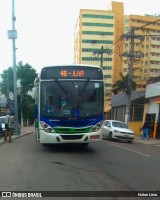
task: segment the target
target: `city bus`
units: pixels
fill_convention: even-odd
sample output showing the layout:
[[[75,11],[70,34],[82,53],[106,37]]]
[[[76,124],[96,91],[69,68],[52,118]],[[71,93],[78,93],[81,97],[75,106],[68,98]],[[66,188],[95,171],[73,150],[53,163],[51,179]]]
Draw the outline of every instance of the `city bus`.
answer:
[[[101,126],[104,116],[104,86],[102,69],[98,66],[86,65],[78,64],[80,65],[72,64],[73,65],[68,65],[50,66],[42,68],[42,69],[39,75],[35,80],[34,84],[35,94],[35,130],[36,140],[40,142],[43,145],[60,143],[80,143],[84,146],[86,146],[90,143],[94,142],[98,142],[102,140]]]

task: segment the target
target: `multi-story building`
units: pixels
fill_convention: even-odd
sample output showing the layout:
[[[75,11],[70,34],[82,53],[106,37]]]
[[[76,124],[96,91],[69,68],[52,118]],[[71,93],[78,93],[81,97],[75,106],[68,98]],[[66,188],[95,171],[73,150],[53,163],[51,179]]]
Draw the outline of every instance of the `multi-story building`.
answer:
[[[133,78],[137,85],[137,90],[140,91],[144,91],[147,81],[148,80],[157,76],[160,74],[160,15],[159,17],[146,15],[145,16],[135,15],[131,15],[127,16],[124,16],[124,33],[126,33],[132,28],[136,29],[135,30],[134,34],[140,36],[139,38],[134,40],[134,53],[138,55],[144,55],[139,57],[141,58],[136,58],[134,61],[133,70],[134,68]],[[122,70],[125,75],[128,71],[128,66],[127,62],[123,62]],[[129,49],[131,45],[129,40],[125,42],[124,47],[124,51],[128,51],[129,53]]]
[[[122,69],[122,65],[120,57],[115,54],[115,49],[118,47],[115,47],[115,40],[119,40],[120,36],[123,32],[123,4],[116,2],[112,2],[112,11],[101,10],[97,10],[81,9],[78,22],[77,22],[75,31],[74,62],[77,63],[89,64],[98,65],[102,67],[104,75],[105,86],[105,90],[106,102],[110,96],[113,83],[119,78],[119,74]],[[105,103],[105,105],[109,105],[109,108],[106,107],[105,110],[106,111],[110,108],[109,104]]]
[[[160,21],[147,25],[145,25],[149,23],[154,22],[159,19],[155,16],[147,16],[133,15],[125,16],[124,13],[123,2],[112,2],[112,6],[111,10],[96,10],[84,9],[80,10],[80,14],[77,22],[75,30],[74,45],[74,63],[80,63],[98,65],[102,67],[104,75],[105,87],[105,109],[106,113],[110,108],[111,92],[112,86],[116,81],[120,79],[120,73],[127,74],[129,66],[128,61],[123,55],[124,52],[129,52],[131,47],[130,40],[122,37],[125,33],[129,32],[131,28],[138,28],[134,33],[140,36],[139,38],[134,40],[134,53],[141,56],[138,58],[134,59],[133,67],[134,71],[133,77],[137,84],[137,91],[144,91],[148,79],[152,77],[158,76],[160,72]]]

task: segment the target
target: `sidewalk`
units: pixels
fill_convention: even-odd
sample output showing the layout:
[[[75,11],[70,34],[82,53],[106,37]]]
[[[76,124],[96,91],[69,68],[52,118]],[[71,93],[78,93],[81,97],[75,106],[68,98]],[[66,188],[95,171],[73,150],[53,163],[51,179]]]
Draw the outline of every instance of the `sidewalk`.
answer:
[[[34,132],[35,127],[33,126],[30,126],[26,127],[22,127],[21,129],[21,133],[19,135],[15,135],[15,133],[12,137],[12,140],[16,139],[20,137],[22,137],[29,134]],[[0,142],[0,144],[4,143],[4,137],[1,137]]]
[[[160,149],[160,139],[157,139],[149,138],[148,142],[145,137],[142,141],[141,137],[137,136],[135,136],[134,142],[142,144],[156,146],[154,147],[159,147]]]

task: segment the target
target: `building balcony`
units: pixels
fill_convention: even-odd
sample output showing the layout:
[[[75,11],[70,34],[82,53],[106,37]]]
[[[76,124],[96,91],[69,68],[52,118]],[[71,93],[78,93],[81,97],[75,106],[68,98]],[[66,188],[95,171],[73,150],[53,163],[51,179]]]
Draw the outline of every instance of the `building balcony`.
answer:
[[[160,65],[158,65],[150,64],[149,69],[153,69],[157,70],[158,69],[159,70],[160,69]]]
[[[149,78],[153,77],[157,77],[157,72],[149,72],[148,76]]]
[[[151,48],[150,51],[152,53],[160,53],[160,48]]]
[[[154,45],[159,45],[159,41],[155,40],[151,40],[151,43],[149,44]]]
[[[134,76],[142,76],[142,72],[138,71],[134,71]]]
[[[150,60],[155,61],[160,61],[160,57],[156,56],[152,56],[151,55]]]

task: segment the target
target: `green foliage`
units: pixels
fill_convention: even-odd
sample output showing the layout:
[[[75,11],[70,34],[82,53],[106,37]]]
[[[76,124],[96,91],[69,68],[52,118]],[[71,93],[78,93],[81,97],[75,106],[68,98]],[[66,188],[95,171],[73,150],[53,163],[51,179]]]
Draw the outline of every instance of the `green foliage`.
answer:
[[[34,85],[34,81],[37,76],[36,70],[34,69],[28,64],[23,65],[22,61],[21,63],[20,61],[17,66],[17,77],[20,81],[21,86],[21,90],[20,92],[24,94],[25,94],[32,89]]]
[[[122,73],[120,73],[121,79],[116,81],[116,82],[112,87],[112,91],[114,94],[118,94],[116,93],[120,92],[128,94],[131,92],[131,89],[129,85],[129,81],[132,81],[132,90],[136,90],[136,84],[133,80],[129,80],[129,76],[128,73],[125,77]]]
[[[0,83],[0,92],[6,96],[8,99],[9,97],[9,93],[13,93],[13,70],[10,66],[8,69],[9,70],[4,70],[2,75],[1,73],[1,77],[2,81]]]
[[[26,121],[27,119],[28,118],[32,121],[34,121],[34,101],[30,95],[25,95],[22,100],[22,105],[23,117]]]
[[[19,117],[22,109],[24,119],[30,119],[32,122],[34,119],[34,101],[30,95],[28,95],[28,93],[34,86],[34,81],[37,76],[36,70],[33,68],[28,64],[23,65],[22,61],[21,63],[20,61],[16,67],[17,79],[18,80],[20,81],[20,88],[17,88],[18,98],[17,97],[18,103]],[[0,92],[3,94],[9,99],[9,94],[11,93],[13,94],[14,93],[13,80],[13,67],[12,69],[11,67],[6,70],[5,69],[1,75],[0,90]],[[22,106],[21,104],[22,102]]]
[[[23,65],[22,61],[21,63],[20,61],[16,67],[17,76],[17,80],[20,80],[21,88],[20,94],[21,93],[25,94],[33,88],[34,81],[37,76],[36,70],[33,68],[28,64]],[[3,94],[7,97],[9,97],[9,93],[13,93],[14,89],[13,85],[13,68],[9,67],[6,71],[5,69],[1,75],[0,90],[0,92]]]

